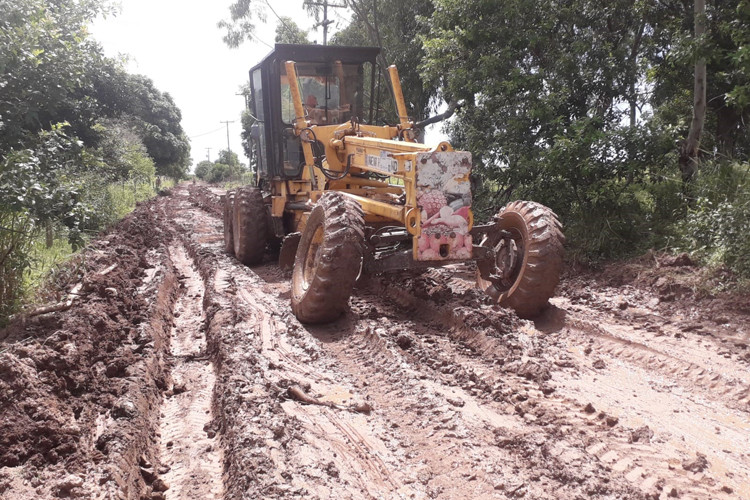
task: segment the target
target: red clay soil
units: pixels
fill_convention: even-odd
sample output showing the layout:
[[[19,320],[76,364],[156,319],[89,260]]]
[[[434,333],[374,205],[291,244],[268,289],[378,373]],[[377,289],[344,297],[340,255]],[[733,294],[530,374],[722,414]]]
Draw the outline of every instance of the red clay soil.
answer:
[[[161,358],[166,333],[170,325],[175,279],[163,249],[172,235],[156,223],[152,211],[156,202],[142,206],[87,249],[81,296],[70,310],[14,323],[0,335],[4,339],[0,347],[0,446],[0,491],[20,487],[23,494],[9,494],[8,498],[62,496],[93,496],[103,492],[146,491],[144,480],[131,474],[139,459],[149,456],[149,441],[153,440],[156,422],[150,406],[167,383],[168,375]],[[117,266],[106,274],[99,274],[113,265]]]
[[[0,333],[0,498],[65,497],[168,498],[750,498],[749,302],[743,295],[710,296],[698,270],[687,261],[654,256],[597,271],[569,271],[549,309],[534,322],[519,319],[512,312],[493,305],[473,287],[473,271],[469,266],[372,277],[357,284],[348,312],[333,324],[311,327],[300,324],[289,310],[289,280],[268,254],[262,265],[248,269],[223,251],[220,190],[197,186],[179,186],[168,196],[149,202],[87,249],[81,297],[70,310],[29,319]]]

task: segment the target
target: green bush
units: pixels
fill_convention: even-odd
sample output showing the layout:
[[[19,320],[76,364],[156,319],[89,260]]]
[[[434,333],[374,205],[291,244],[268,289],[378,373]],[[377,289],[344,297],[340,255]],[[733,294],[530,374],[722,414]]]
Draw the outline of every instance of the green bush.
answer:
[[[676,231],[680,238],[679,244],[681,248],[689,251],[709,264],[726,266],[743,278],[750,278],[750,163],[723,162],[705,164],[694,187],[698,199],[689,210],[685,219],[676,224]]]
[[[3,210],[0,213],[0,325],[4,324],[4,319],[17,308],[24,294],[23,274],[30,264],[30,252],[33,242],[36,226],[33,219],[28,212]]]

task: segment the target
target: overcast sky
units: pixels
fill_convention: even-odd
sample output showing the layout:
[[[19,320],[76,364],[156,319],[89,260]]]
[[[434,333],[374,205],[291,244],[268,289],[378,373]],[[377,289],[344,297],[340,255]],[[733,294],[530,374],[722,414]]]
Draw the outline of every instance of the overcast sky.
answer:
[[[149,76],[159,89],[170,94],[182,113],[182,125],[191,142],[191,154],[194,164],[206,158],[209,148],[213,160],[220,149],[227,149],[227,129],[220,121],[235,121],[229,125],[229,144],[232,151],[240,154],[241,161],[248,162],[241,151],[240,132],[240,115],[244,106],[243,97],[238,95],[240,86],[247,81],[249,69],[271,50],[268,46],[258,42],[247,42],[237,49],[229,49],[222,40],[223,31],[216,27],[219,21],[228,17],[230,0],[217,0],[206,2],[186,2],[182,0],[122,0],[120,13],[116,16],[97,20],[92,27],[93,36],[101,42],[107,56],[129,55],[128,71]],[[304,29],[312,27],[315,19],[309,19],[301,8],[302,0],[271,1],[277,14],[291,16]],[[258,24],[258,38],[273,46],[277,20],[269,10],[267,24]]]
[[[230,0],[218,0],[202,2],[186,2],[182,0],[121,0],[120,12],[117,16],[97,20],[92,27],[93,36],[101,42],[106,54],[110,56],[127,55],[130,59],[128,68],[130,72],[146,75],[154,81],[158,89],[171,95],[182,113],[182,125],[191,142],[191,156],[194,164],[207,158],[209,147],[211,160],[215,160],[219,151],[227,148],[227,128],[220,121],[234,121],[229,126],[229,144],[232,151],[240,154],[241,162],[248,163],[241,149],[240,134],[240,116],[245,102],[239,92],[240,86],[248,80],[248,70],[267,54],[274,43],[275,30],[278,20],[267,7],[267,24],[257,23],[257,37],[268,45],[258,42],[246,42],[237,49],[229,49],[222,40],[223,31],[216,27],[219,21],[228,18]],[[303,29],[311,29],[316,22],[302,10],[302,0],[269,0],[278,15],[291,17]],[[347,25],[350,13],[342,9],[329,9],[329,15],[336,23],[329,28],[329,36]],[[322,43],[322,31],[311,31],[309,38]]]

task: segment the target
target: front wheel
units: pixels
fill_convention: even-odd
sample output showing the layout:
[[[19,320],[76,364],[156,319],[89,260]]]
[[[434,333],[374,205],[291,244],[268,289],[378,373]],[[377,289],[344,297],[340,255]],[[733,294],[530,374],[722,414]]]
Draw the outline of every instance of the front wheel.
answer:
[[[294,314],[302,323],[322,323],[334,320],[346,310],[350,296],[362,264],[364,244],[364,215],[359,203],[338,192],[327,192],[320,199],[312,210],[299,240],[293,269],[291,303]]]
[[[495,256],[494,261],[480,266],[477,275],[477,285],[500,305],[514,309],[521,318],[530,318],[536,316],[545,308],[559,281],[562,268],[564,251],[563,247],[565,240],[560,223],[552,210],[536,202],[516,201],[507,205],[497,213],[495,226],[484,237],[480,244],[492,249]]]

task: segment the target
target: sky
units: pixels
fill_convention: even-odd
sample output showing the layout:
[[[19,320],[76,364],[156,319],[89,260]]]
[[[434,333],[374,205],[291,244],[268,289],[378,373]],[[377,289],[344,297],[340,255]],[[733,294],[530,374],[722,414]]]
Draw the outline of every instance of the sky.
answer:
[[[176,0],[121,0],[120,13],[113,17],[97,19],[90,30],[92,34],[102,45],[106,54],[115,57],[121,54],[129,56],[128,71],[151,77],[158,89],[171,95],[182,113],[182,125],[191,142],[191,154],[194,164],[207,158],[216,159],[219,150],[227,148],[227,126],[221,121],[234,121],[229,124],[229,146],[232,151],[240,154],[241,162],[248,163],[242,152],[240,115],[244,107],[244,98],[239,93],[241,85],[248,80],[248,70],[272,49],[260,42],[246,42],[236,49],[231,49],[222,42],[223,31],[216,26],[218,22],[229,17],[230,0],[217,0],[206,2],[188,2]],[[271,0],[271,4],[279,15],[292,17],[303,29],[311,28],[316,22],[303,11],[301,0]],[[277,20],[269,10],[266,24],[257,24],[257,37],[273,46]],[[311,32],[311,39],[323,37]],[[344,25],[340,17],[334,17],[340,25]]]
[[[228,141],[230,150],[240,155],[240,161],[247,164],[248,160],[242,151],[240,135],[241,129],[240,117],[244,106],[244,98],[239,94],[241,85],[247,81],[249,69],[262,59],[272,48],[278,19],[267,7],[267,23],[256,23],[257,37],[268,45],[257,41],[243,43],[239,48],[231,49],[222,41],[223,31],[216,26],[218,22],[229,17],[230,0],[217,0],[202,2],[186,2],[182,0],[121,0],[119,15],[96,19],[91,29],[92,35],[101,43],[106,54],[113,57],[124,55],[129,58],[128,69],[131,73],[143,74],[151,78],[159,90],[170,94],[181,111],[183,129],[190,139],[193,165],[207,158],[215,160],[219,151],[227,148],[227,125],[220,122],[228,121]],[[278,15],[291,17],[302,29],[312,29],[315,23],[302,8],[302,0],[269,0]],[[329,16],[335,23],[329,29],[329,36],[347,25],[351,14],[343,9],[329,9]],[[322,42],[322,30],[310,31],[309,38]]]

